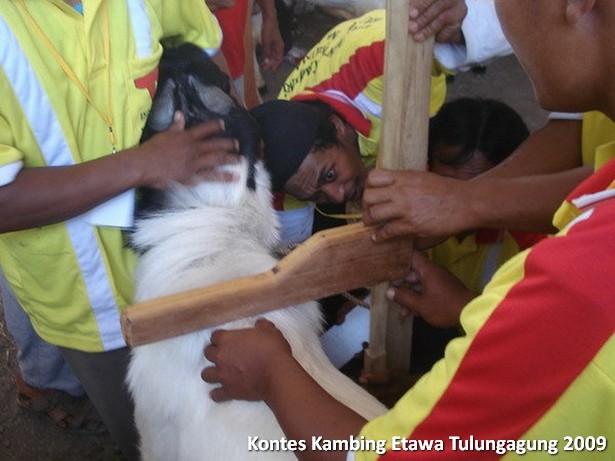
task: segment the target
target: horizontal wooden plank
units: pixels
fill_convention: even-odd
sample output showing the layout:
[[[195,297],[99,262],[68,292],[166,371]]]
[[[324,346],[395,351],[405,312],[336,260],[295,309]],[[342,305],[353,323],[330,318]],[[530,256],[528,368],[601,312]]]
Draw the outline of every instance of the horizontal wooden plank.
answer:
[[[128,345],[134,346],[160,340],[224,323],[243,317],[255,316],[276,309],[397,278],[404,276],[410,267],[412,245],[410,240],[398,239],[374,244],[370,237],[374,230],[361,223],[355,223],[316,233],[267,272],[150,300],[130,306],[122,315],[122,328]]]

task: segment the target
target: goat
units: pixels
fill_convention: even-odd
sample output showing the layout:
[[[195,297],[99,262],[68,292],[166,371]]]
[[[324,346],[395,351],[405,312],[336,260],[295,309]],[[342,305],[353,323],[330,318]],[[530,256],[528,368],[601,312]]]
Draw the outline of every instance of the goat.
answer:
[[[192,74],[199,66],[178,65],[168,59],[194,59],[210,61],[204,53],[185,52],[180,48],[163,56],[158,94],[148,121],[148,130],[156,131],[167,127],[175,110],[180,110],[192,121],[206,119],[216,112],[225,119],[232,113],[238,128],[248,132],[231,134],[239,137],[242,162],[232,166],[241,179],[237,182],[217,183],[204,181],[190,186],[177,185],[163,195],[159,211],[150,211],[150,216],[138,220],[132,240],[141,253],[135,276],[137,302],[269,270],[277,262],[272,252],[278,237],[278,223],[272,204],[269,175],[255,152],[245,152],[259,145],[257,133],[247,111],[237,107],[228,93],[215,83],[222,74],[215,66],[205,66],[212,75]],[[217,404],[208,397],[212,386],[202,381],[199,371],[209,363],[202,354],[212,328],[133,348],[127,382],[135,403],[135,419],[140,438],[141,457],[144,461],[193,460],[296,460],[293,451],[248,451],[249,436],[276,442],[285,436],[275,417],[264,402],[233,401]],[[319,306],[315,301],[270,312],[263,316],[273,322],[282,332],[291,345],[293,354],[311,376],[333,396],[370,420],[387,410],[382,404],[335,368],[324,354],[319,339],[322,321]],[[252,327],[256,318],[245,318],[222,325],[226,329]],[[204,116],[195,112],[198,108],[207,112]],[[163,73],[163,64],[170,71]]]

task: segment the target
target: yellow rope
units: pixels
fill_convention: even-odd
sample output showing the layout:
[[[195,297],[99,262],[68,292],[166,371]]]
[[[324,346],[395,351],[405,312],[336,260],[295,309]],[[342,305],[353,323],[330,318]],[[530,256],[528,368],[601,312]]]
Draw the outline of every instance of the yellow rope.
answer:
[[[323,212],[323,211],[316,206],[315,207],[316,211],[320,214],[326,217],[334,219],[349,220],[358,219],[362,219],[363,216],[362,213],[339,214],[331,214]]]
[[[105,5],[103,20],[104,51],[107,67],[107,76],[109,88],[107,104],[107,112],[104,112],[93,100],[87,89],[54,46],[31,14],[23,0],[19,0],[20,5],[24,11],[33,29],[52,56],[67,76],[79,90],[87,101],[107,125],[109,130],[110,141],[113,153],[115,153],[116,142],[113,127],[111,90],[110,44],[109,11],[108,1],[103,4]]]

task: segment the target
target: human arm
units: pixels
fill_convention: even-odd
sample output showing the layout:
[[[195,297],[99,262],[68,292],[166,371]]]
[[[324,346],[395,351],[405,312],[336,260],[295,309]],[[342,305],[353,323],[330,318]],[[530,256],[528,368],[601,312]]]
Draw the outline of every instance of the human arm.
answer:
[[[366,421],[356,413],[333,398],[313,380],[293,357],[290,347],[280,332],[271,322],[259,319],[254,328],[239,330],[218,330],[211,335],[211,344],[206,347],[204,356],[215,365],[203,369],[202,376],[206,382],[221,385],[210,392],[214,401],[223,401],[232,399],[258,401],[263,400],[276,416],[287,438],[293,440],[311,440],[311,436],[321,436],[325,439],[334,440],[348,439],[352,435],[357,435]],[[308,442],[306,451],[296,451],[299,460],[345,460],[346,452],[312,452]]]
[[[402,306],[401,316],[405,317],[413,313],[424,319],[429,324],[436,327],[453,327],[459,325],[459,317],[463,307],[479,294],[469,289],[456,277],[445,268],[431,261],[419,251],[413,251],[412,268],[401,284],[393,283],[387,292],[387,298]]]
[[[145,143],[95,160],[70,166],[29,168],[23,168],[11,183],[0,187],[0,233],[30,228],[64,221],[87,211],[99,204],[133,187],[151,187],[161,189],[169,187],[172,182],[189,183],[198,177],[204,176],[213,179],[227,180],[231,178],[213,170],[218,165],[238,162],[237,153],[236,141],[232,139],[209,139],[222,131],[222,124],[217,121],[200,125],[184,130],[184,118],[178,112],[174,123],[169,130],[158,134]]]
[[[276,71],[282,62],[284,54],[284,43],[280,33],[277,17],[277,14],[274,0],[257,0],[262,16],[261,40],[261,44],[263,56],[262,64],[263,70],[269,70]]]
[[[205,2],[208,8],[213,12],[219,9],[229,8],[235,5],[235,0],[205,0]]]
[[[592,170],[580,166],[581,158],[581,121],[551,120],[544,127],[533,134],[504,162],[486,173],[468,181],[447,178],[427,172],[373,170],[368,177],[363,198],[365,223],[372,224],[388,221],[375,235],[375,239],[384,239],[399,235],[411,234],[422,238],[450,236],[462,231],[479,228],[504,228],[512,230],[543,232],[552,232],[551,218],[567,193],[588,176]]]
[[[482,227],[546,233],[552,232],[551,217],[568,192],[592,173],[590,168],[581,167],[576,169],[547,175],[507,178],[488,178],[478,181],[465,181],[442,177],[429,172],[373,170],[368,177],[363,198],[364,208],[364,221],[368,226],[385,222],[374,234],[374,241],[383,240],[402,235],[413,235],[421,238],[444,237],[469,229]]]

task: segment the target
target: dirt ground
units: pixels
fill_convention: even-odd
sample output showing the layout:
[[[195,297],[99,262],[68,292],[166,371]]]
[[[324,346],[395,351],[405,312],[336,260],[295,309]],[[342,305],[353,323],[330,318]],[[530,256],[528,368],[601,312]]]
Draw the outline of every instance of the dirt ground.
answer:
[[[53,426],[46,417],[25,411],[16,405],[16,392],[13,379],[16,368],[15,350],[5,328],[4,319],[0,315],[0,461],[116,461],[122,459],[114,442],[107,436],[82,435],[60,430]],[[532,130],[544,125],[547,113],[538,108],[527,78],[519,66],[514,57],[506,57],[491,64],[482,72],[470,72],[456,75],[450,84],[448,99],[460,96],[479,96],[499,99],[507,103],[521,113]],[[331,27],[338,21],[316,10],[305,12],[298,16],[298,28],[295,45],[306,50]],[[276,74],[264,76],[267,84],[268,92],[263,95],[264,100],[274,98],[282,82],[293,67],[286,62]]]

